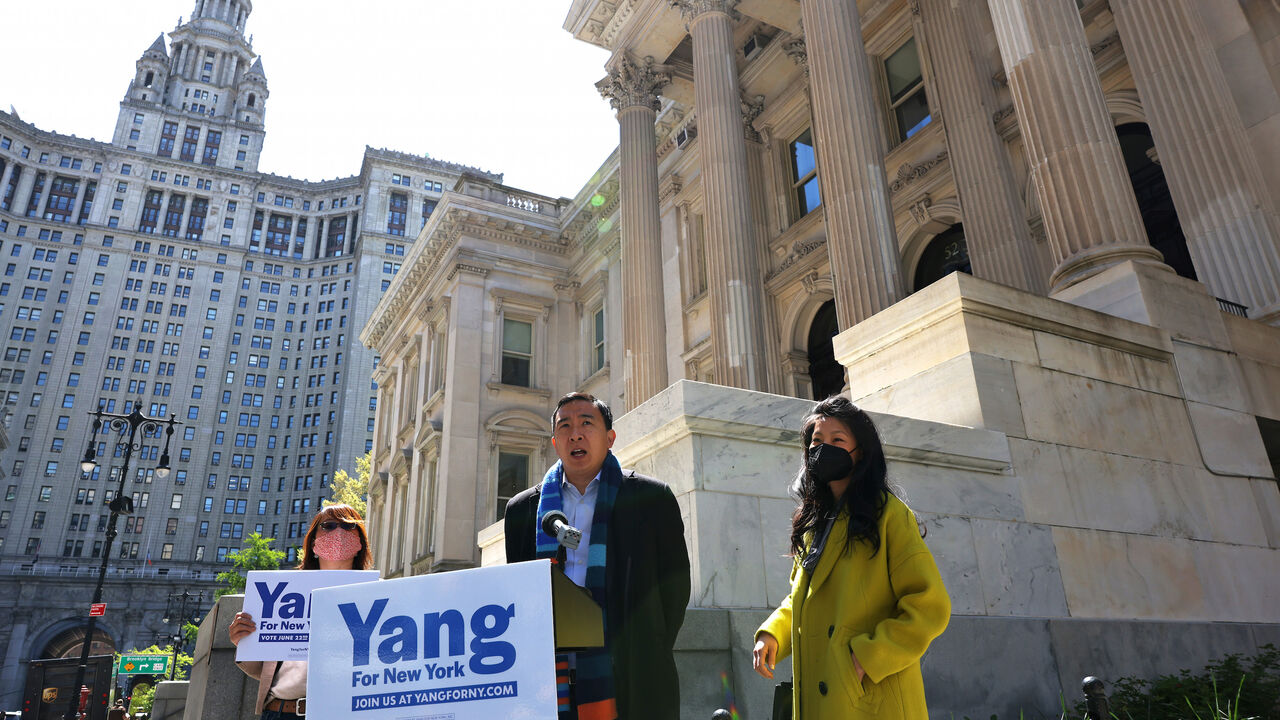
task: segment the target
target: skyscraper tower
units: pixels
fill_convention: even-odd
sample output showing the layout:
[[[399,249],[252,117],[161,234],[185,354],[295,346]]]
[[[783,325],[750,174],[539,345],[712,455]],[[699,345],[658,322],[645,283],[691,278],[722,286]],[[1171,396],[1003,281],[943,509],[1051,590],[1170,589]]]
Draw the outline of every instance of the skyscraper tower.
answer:
[[[261,59],[256,57],[243,31],[252,6],[248,0],[197,0],[190,21],[180,24],[170,33],[171,51],[166,50],[163,34],[140,57],[135,75],[121,104],[112,144],[129,149],[158,147],[157,154],[212,166],[256,172],[264,136],[265,106],[269,93]],[[179,138],[178,125],[195,117],[201,118],[199,125],[187,121]],[[228,138],[238,139],[233,147],[225,146]]]
[[[9,443],[0,438],[0,582],[15,591],[0,594],[0,709],[17,707],[28,659],[77,655],[84,639],[84,617],[104,545],[107,509],[123,467],[114,436],[97,435],[98,468],[84,475],[77,462],[90,435],[90,411],[128,412],[137,406],[151,416],[176,415],[182,424],[173,439],[173,471],[163,479],[154,474],[159,450],[150,438],[135,452],[125,484],[137,511],[120,522],[104,590],[109,609],[93,641],[116,651],[146,646],[166,630],[160,620],[170,590],[212,588],[229,555],[254,531],[273,539],[290,565],[337,469],[355,470],[355,459],[370,448],[376,404],[370,378],[377,358],[355,339],[442,195],[466,173],[499,183],[502,175],[394,150],[368,148],[353,175],[315,183],[257,171],[265,133],[267,78],[243,31],[252,8],[249,0],[198,0],[190,19],[142,51],[122,101],[110,144],[46,131],[0,111],[0,417]]]

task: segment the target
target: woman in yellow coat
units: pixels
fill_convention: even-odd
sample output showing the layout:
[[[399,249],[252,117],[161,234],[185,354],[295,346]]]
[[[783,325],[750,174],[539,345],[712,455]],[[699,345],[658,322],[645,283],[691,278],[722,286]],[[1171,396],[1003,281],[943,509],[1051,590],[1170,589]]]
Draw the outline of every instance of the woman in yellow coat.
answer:
[[[793,655],[793,712],[795,720],[826,720],[852,718],[928,720],[920,661],[930,642],[944,631],[950,617],[950,602],[939,573],[912,511],[888,489],[883,445],[870,418],[847,399],[836,396],[819,403],[804,423],[805,464],[796,482],[801,504],[793,517],[791,543],[794,559],[790,594],[757,632],[752,664],[760,675],[771,679],[776,661]]]

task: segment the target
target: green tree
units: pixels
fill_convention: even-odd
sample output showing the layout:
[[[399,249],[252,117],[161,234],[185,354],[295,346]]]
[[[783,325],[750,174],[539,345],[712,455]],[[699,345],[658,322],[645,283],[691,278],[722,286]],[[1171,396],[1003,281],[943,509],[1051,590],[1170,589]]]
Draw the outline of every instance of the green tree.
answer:
[[[356,509],[362,517],[366,516],[367,500],[367,492],[371,471],[371,453],[356,458],[357,475],[353,477],[343,469],[337,470],[330,484],[331,492],[331,497],[323,501],[322,505],[347,504]]]
[[[255,531],[246,538],[245,546],[239,550],[229,553],[227,557],[232,563],[232,569],[218,574],[216,580],[227,584],[215,592],[215,599],[224,595],[242,593],[245,587],[247,571],[256,570],[278,570],[286,552],[271,549],[274,538],[265,538]]]
[[[191,622],[183,623],[182,630],[185,644],[194,647],[199,633],[199,625]]]

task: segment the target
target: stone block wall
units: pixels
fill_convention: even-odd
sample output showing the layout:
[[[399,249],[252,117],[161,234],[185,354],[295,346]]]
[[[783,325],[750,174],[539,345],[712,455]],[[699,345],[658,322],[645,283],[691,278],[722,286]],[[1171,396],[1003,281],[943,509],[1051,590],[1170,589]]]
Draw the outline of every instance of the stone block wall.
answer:
[[[182,717],[186,720],[252,720],[258,716],[254,713],[258,682],[244,674],[235,664],[235,646],[229,641],[228,628],[233,617],[243,606],[244,595],[225,595],[218,600],[201,623],[197,638],[193,664],[190,671],[185,706]]]

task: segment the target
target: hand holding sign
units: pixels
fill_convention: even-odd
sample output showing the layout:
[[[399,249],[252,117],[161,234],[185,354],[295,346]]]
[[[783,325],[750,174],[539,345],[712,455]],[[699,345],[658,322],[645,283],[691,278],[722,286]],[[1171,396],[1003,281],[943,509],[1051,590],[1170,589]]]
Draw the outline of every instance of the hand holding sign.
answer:
[[[242,612],[238,612],[235,616],[228,630],[231,641],[233,645],[238,645],[241,639],[256,631],[257,627],[249,613]]]

